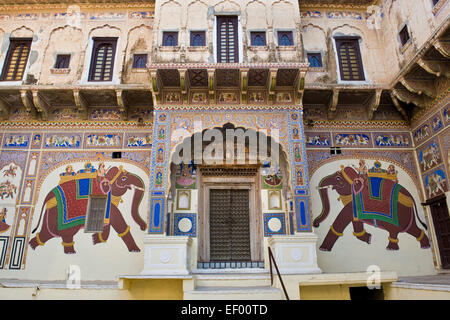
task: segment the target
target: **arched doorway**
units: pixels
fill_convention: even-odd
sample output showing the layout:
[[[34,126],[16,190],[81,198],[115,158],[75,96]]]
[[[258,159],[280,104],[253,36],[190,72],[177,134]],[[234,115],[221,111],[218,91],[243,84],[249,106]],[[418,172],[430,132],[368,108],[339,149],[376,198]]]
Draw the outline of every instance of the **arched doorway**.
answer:
[[[286,218],[282,221],[288,221],[288,212],[285,200],[289,198],[290,191],[289,180],[289,166],[285,152],[275,139],[253,129],[237,128],[231,124],[226,124],[222,127],[205,130],[188,137],[174,149],[170,169],[169,199],[173,199],[168,208],[170,235],[189,235],[197,238],[194,256],[196,255],[199,269],[256,268],[264,268],[264,238],[265,234],[264,213],[276,212]],[[286,233],[286,228],[279,227],[278,231]]]

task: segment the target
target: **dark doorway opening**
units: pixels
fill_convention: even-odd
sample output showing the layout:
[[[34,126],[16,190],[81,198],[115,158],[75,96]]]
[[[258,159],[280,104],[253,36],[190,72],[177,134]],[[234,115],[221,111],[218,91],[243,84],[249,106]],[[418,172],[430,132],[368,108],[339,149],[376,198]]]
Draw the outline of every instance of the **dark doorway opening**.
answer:
[[[357,301],[378,300],[384,300],[384,295],[383,288],[377,289],[370,289],[367,287],[349,287],[350,295],[351,300]]]

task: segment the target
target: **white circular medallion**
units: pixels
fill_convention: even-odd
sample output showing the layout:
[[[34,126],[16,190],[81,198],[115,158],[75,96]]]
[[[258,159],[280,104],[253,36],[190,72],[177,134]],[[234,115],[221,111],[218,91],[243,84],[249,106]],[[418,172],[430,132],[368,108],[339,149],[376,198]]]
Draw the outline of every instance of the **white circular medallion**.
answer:
[[[291,252],[291,256],[294,261],[300,261],[302,257],[302,253],[300,249],[296,248],[298,249],[293,249]]]
[[[164,250],[160,252],[160,261],[163,263],[168,263],[170,260],[172,256],[170,252],[166,250]]]
[[[191,231],[192,227],[192,221],[190,219],[186,218],[183,218],[179,220],[178,225],[178,229],[182,232],[186,233],[190,231]]]
[[[274,218],[269,219],[268,224],[268,226],[271,232],[279,232],[281,230],[282,226],[280,219],[278,218],[272,217]]]

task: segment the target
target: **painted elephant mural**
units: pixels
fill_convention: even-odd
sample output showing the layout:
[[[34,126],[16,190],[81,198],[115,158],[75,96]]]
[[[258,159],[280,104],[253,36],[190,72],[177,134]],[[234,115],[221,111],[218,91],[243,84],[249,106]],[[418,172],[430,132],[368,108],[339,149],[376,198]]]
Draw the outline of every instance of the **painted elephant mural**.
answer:
[[[140,177],[124,170],[122,166],[113,166],[106,171],[104,163],[100,163],[98,170],[94,169],[90,163],[86,163],[84,169],[75,172],[71,165],[67,166],[65,172],[61,174],[59,184],[50,191],[45,198],[37,225],[32,231],[33,235],[42,223],[41,229],[29,243],[34,250],[39,246],[43,246],[46,242],[53,238],[61,237],[65,254],[75,254],[73,236],[81,229],[85,227],[89,201],[90,197],[106,197],[106,205],[103,224],[103,230],[92,235],[94,245],[108,241],[111,225],[124,242],[130,252],[139,252],[140,248],[136,244],[128,226],[118,207],[123,195],[130,190],[134,190],[131,207],[131,216],[142,231],[146,229],[146,224],[139,214],[138,210],[144,194],[144,184]]]
[[[330,211],[330,203],[327,189],[335,190],[339,195],[339,200],[343,203],[344,207],[339,213],[332,225],[319,249],[323,251],[331,251],[338,238],[342,236],[345,228],[351,223],[353,224],[353,235],[358,239],[369,244],[371,243],[371,235],[364,228],[364,223],[389,232],[387,250],[399,250],[398,234],[405,232],[415,237],[420,243],[421,248],[430,248],[430,242],[424,231],[417,226],[416,220],[427,230],[427,226],[418,217],[416,204],[409,191],[399,184],[395,167],[391,164],[387,170],[381,168],[381,163],[376,161],[373,168],[367,169],[365,161],[361,159],[359,167],[341,166],[341,170],[325,177],[321,180],[318,187],[322,204],[322,212],[314,221],[314,227],[318,228],[327,217]]]

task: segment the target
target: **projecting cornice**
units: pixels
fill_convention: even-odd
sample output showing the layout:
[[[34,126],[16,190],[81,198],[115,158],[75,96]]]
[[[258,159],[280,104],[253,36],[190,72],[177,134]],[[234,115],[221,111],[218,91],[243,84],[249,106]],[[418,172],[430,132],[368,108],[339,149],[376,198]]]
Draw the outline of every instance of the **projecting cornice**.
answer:
[[[155,0],[134,0],[130,1],[122,0],[0,0],[0,10],[9,11],[24,10],[59,9],[66,8],[73,5],[79,6],[80,8],[91,9],[104,9],[127,8],[154,8],[155,4]]]
[[[299,4],[300,8],[316,8],[339,9],[365,9],[369,6],[374,5],[379,3],[379,0],[299,0]]]

